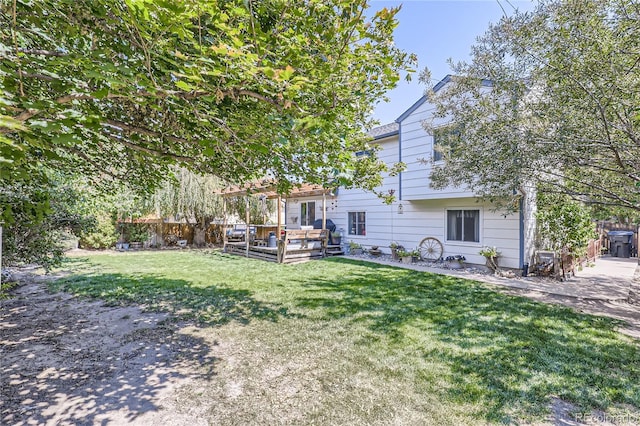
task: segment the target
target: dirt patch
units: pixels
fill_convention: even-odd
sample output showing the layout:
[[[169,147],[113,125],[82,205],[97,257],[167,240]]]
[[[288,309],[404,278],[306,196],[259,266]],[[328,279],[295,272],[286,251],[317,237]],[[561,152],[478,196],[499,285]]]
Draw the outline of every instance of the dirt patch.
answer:
[[[211,348],[200,339],[180,332],[181,324],[169,321],[166,314],[142,313],[138,307],[108,307],[101,303],[79,300],[65,293],[50,294],[41,278],[32,278],[13,290],[12,298],[1,302],[0,308],[0,424],[24,425],[29,424],[57,424],[78,425],[131,423],[147,413],[158,413],[177,386],[195,379],[210,377],[216,361],[211,355]],[[183,418],[177,413],[165,412],[160,424],[183,424]]]

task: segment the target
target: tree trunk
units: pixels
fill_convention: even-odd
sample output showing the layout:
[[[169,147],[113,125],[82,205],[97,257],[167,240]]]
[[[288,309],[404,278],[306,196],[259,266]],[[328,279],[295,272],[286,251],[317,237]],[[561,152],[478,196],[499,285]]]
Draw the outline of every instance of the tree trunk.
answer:
[[[198,247],[202,247],[206,245],[206,221],[204,222],[200,222],[194,225],[193,245]]]

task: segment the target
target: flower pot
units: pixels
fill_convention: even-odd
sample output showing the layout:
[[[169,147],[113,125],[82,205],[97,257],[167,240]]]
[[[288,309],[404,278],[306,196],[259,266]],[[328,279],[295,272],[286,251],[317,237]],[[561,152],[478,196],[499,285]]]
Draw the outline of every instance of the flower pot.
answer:
[[[363,249],[361,248],[353,248],[355,249],[351,249],[351,254],[355,255],[359,255],[363,254]]]
[[[488,269],[492,271],[496,271],[498,268],[498,257],[486,257],[486,265]]]
[[[449,268],[452,269],[463,269],[464,267],[464,263],[459,261],[449,261],[448,264]]]
[[[402,263],[405,264],[411,264],[413,261],[413,257],[411,256],[403,256],[401,259]]]

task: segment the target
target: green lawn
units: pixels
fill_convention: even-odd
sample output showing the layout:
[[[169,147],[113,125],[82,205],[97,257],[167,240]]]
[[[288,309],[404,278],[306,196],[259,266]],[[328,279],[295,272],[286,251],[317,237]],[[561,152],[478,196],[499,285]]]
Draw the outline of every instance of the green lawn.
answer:
[[[640,412],[640,343],[616,332],[614,320],[576,313],[571,309],[539,303],[523,298],[503,295],[478,282],[337,258],[296,265],[281,265],[212,252],[168,251],[92,255],[69,260],[65,267],[74,271],[71,277],[53,283],[54,288],[101,299],[114,304],[142,304],[146,309],[169,311],[182,318],[195,320],[202,329],[215,329],[217,339],[241,349],[243,368],[233,367],[234,380],[243,380],[247,401],[261,401],[262,384],[254,377],[280,367],[297,393],[290,397],[302,414],[301,423],[336,424],[412,423],[465,424],[544,421],[554,397],[576,404],[579,413],[599,409],[611,413]],[[264,408],[248,402],[240,408],[204,389],[199,403],[219,404],[210,410],[229,410],[236,422],[252,422],[261,417],[249,411]],[[219,380],[225,380],[224,359],[218,370]]]

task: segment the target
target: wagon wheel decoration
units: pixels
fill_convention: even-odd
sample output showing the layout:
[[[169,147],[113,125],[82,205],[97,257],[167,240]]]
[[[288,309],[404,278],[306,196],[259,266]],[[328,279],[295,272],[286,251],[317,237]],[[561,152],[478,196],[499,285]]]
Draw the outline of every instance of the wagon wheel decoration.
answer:
[[[443,246],[441,242],[436,238],[432,237],[425,237],[419,244],[418,248],[422,259],[431,261],[435,261],[439,260],[442,256],[443,250]]]

